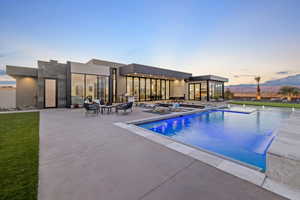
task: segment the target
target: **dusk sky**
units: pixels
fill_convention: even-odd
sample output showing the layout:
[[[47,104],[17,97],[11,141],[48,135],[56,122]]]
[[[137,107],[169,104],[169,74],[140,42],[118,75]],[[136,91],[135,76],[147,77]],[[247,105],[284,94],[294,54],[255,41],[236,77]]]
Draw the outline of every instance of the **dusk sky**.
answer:
[[[194,75],[200,75],[213,74],[228,77],[231,84],[248,83],[254,83],[253,76],[261,75],[263,82],[269,80],[300,73],[300,0],[224,0],[166,1],[159,0],[139,1],[108,1],[90,0],[78,1],[54,0],[0,0],[0,70],[5,69],[6,64],[32,67],[36,67],[38,60],[45,60],[54,59],[62,62],[71,61],[86,62],[92,58],[96,58],[124,63],[137,63],[190,72]],[[2,75],[0,80],[7,80],[10,78]]]

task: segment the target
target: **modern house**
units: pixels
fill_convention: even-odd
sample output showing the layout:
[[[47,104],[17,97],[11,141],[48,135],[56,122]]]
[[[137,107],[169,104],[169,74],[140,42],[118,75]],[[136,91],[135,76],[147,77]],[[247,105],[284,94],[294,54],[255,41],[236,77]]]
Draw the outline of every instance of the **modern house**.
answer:
[[[228,82],[227,78],[212,75],[202,76],[193,76],[189,73],[182,72],[160,68],[138,64],[124,64],[95,59],[93,59],[85,63],[72,62],[60,63],[54,60],[47,61],[38,61],[38,68],[34,68],[14,66],[6,66],[6,73],[16,79],[16,106],[21,108],[32,107],[40,108],[67,107],[74,105],[82,104],[85,98],[89,97],[93,99],[102,99],[106,102],[112,103],[124,101],[125,96],[133,96],[137,102],[139,101],[168,100],[174,98],[183,98],[187,100],[202,101],[209,101],[213,99],[224,97],[224,82]]]

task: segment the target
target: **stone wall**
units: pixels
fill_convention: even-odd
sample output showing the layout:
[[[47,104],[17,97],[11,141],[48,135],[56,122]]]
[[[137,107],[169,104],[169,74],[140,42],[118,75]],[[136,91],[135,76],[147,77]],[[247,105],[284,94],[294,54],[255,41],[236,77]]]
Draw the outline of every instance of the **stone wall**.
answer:
[[[50,62],[40,61],[38,61],[38,80],[37,101],[37,107],[40,108],[44,108],[44,104],[45,102],[44,97],[45,83],[45,79],[49,78],[52,79],[56,79],[57,81],[57,107],[60,108],[67,107],[67,70],[68,72],[67,66],[69,65],[65,64],[59,63],[56,61],[51,60]]]

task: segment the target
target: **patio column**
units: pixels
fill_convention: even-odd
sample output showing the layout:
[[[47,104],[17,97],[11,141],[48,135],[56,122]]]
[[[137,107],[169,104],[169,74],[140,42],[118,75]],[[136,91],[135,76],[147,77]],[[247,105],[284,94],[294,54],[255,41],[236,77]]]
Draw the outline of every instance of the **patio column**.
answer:
[[[209,94],[210,87],[209,86],[209,81],[207,79],[207,101],[211,100],[210,99]]]
[[[224,82],[222,82],[222,96],[223,100],[225,95],[224,94]]]

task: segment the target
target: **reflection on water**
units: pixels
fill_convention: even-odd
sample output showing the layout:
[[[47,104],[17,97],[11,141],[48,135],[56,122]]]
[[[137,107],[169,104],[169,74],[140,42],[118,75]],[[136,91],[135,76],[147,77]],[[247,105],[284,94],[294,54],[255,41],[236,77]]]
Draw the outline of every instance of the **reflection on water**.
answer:
[[[248,114],[224,111],[211,111],[174,118],[139,125],[142,127],[164,135],[185,143],[211,151],[261,168],[265,170],[265,156],[268,148],[274,137],[273,130],[279,125],[281,120],[289,117],[290,112],[279,110],[272,111],[264,110],[258,110],[258,111]]]

